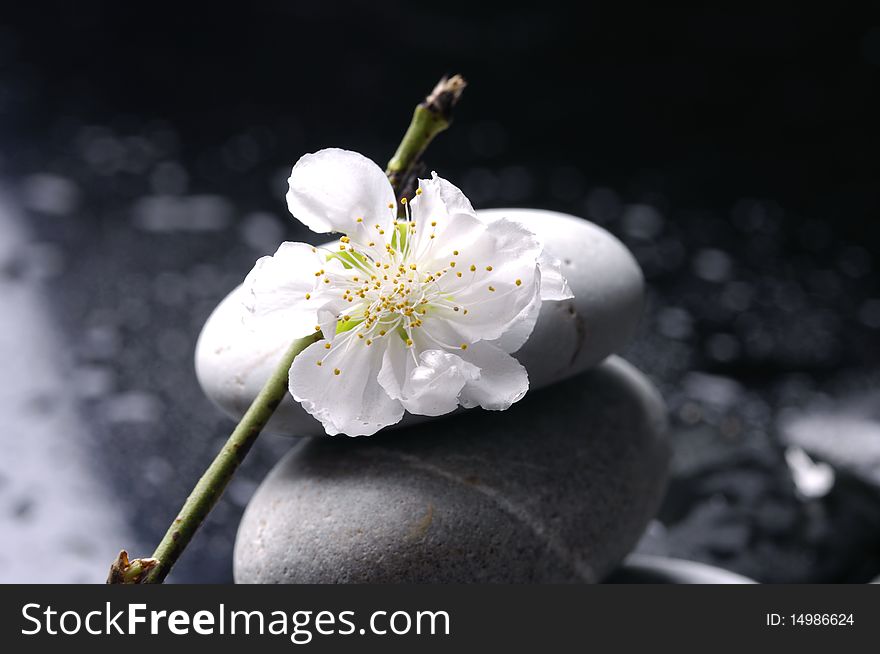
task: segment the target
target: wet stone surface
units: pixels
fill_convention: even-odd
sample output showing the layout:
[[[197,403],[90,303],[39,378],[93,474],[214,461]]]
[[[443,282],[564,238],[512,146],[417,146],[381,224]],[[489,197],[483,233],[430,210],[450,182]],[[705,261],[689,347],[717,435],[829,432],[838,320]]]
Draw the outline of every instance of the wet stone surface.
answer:
[[[594,582],[603,579],[634,545],[658,507],[665,486],[668,458],[665,405],[645,377],[620,359],[613,358],[596,369],[537,392],[502,414],[482,411],[399,430],[369,439],[311,438],[292,451],[275,467],[248,506],[236,539],[235,580],[245,583],[344,583],[349,582],[470,583],[549,583]]]

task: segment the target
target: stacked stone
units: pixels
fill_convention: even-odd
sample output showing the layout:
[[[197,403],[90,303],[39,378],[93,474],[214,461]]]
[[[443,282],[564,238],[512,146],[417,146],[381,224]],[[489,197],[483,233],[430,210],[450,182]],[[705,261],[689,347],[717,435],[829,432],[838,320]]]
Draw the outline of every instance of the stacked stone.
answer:
[[[524,222],[541,237],[549,254],[559,259],[575,298],[560,302],[545,302],[531,338],[515,356],[527,369],[531,383],[527,397],[503,413],[474,409],[436,418],[407,415],[399,425],[370,438],[322,437],[323,428],[288,395],[269,424],[269,431],[302,437],[264,481],[248,506],[238,533],[234,559],[235,579],[244,583],[447,582],[593,582],[602,580],[634,546],[662,500],[667,471],[666,414],[662,399],[646,377],[617,356],[634,335],[643,305],[643,276],[633,256],[614,236],[588,221],[555,212],[520,209],[497,209],[480,212],[483,217],[505,216]],[[219,305],[202,330],[196,354],[197,375],[207,395],[233,418],[242,416],[281,356],[243,333],[238,311],[238,288]]]

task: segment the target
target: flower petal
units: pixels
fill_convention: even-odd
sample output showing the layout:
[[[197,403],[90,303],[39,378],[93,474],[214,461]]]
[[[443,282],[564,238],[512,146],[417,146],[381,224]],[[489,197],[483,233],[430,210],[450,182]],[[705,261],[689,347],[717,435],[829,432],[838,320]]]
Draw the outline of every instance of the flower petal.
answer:
[[[382,365],[384,350],[379,344],[367,346],[350,331],[335,339],[331,352],[326,349],[324,340],[314,343],[297,356],[290,370],[289,387],[294,399],[302,404],[303,408],[322,423],[328,436],[343,433],[351,436],[372,435],[384,427],[399,422],[405,410],[400,402],[389,397],[376,380]]]
[[[463,359],[480,369],[479,379],[469,381],[464,387],[460,395],[461,405],[466,408],[480,406],[489,410],[505,410],[524,396],[529,388],[528,376],[524,367],[515,359],[494,345],[480,341],[461,353]]]
[[[315,232],[322,233],[334,231],[344,233],[354,238],[357,233],[365,233],[368,226],[372,229],[377,225],[391,236],[390,229],[396,214],[394,192],[385,174],[376,164],[359,153],[333,148],[302,156],[292,169],[287,196],[288,208],[295,217]]]
[[[477,216],[471,203],[460,189],[447,180],[438,176],[436,172],[432,172],[432,179],[419,179],[419,188],[420,192],[412,201],[413,207],[417,212],[421,212],[425,218],[432,216],[444,217],[459,214]]]
[[[538,265],[541,249],[540,244],[531,231],[514,222],[501,219],[487,225],[485,233],[461,251],[455,270],[445,274],[439,283],[450,300],[460,310],[448,309],[438,312],[442,317],[451,321],[457,330],[471,341],[497,339],[515,324],[531,314],[525,311],[540,295],[541,276]]]
[[[479,369],[455,354],[441,350],[433,349],[422,351],[418,356],[418,364],[400,339],[393,339],[386,351],[379,380],[390,396],[400,400],[406,410],[414,414],[434,416],[442,415],[455,410],[459,404],[459,394],[466,383],[479,379],[480,375]],[[393,341],[400,341],[399,345]]]
[[[542,251],[538,262],[541,274],[541,280],[540,295],[542,300],[557,301],[574,298],[574,296],[566,280],[561,271],[562,262],[548,254],[546,251]]]
[[[410,353],[404,342],[394,333],[387,337],[382,366],[377,377],[378,382],[392,399],[398,400],[402,398],[404,385],[410,372],[417,364],[414,357]]]
[[[478,380],[481,372],[477,367],[454,354],[440,350],[428,350],[420,354],[420,365],[413,369],[404,388],[404,396],[402,402],[406,410],[415,414],[434,416],[446,414],[456,409],[459,404],[459,395],[465,384]]]
[[[523,346],[531,335],[537,322],[543,302],[540,295],[536,294],[532,301],[508,327],[506,331],[497,339],[489,341],[505,352],[510,353],[515,353]]]
[[[416,233],[412,238],[411,249],[416,259],[424,260],[426,253],[439,260],[445,265],[452,250],[473,240],[481,229],[482,221],[476,220],[476,215],[469,201],[459,189],[446,180],[432,173],[432,179],[419,179],[419,192],[410,202],[411,215],[416,224]]]
[[[246,278],[243,285],[244,322],[263,337],[267,337],[271,333],[282,336],[289,341],[315,331],[317,312],[321,305],[321,293],[315,273],[323,265],[320,255],[314,247],[303,243],[283,242],[274,255],[260,258]]]

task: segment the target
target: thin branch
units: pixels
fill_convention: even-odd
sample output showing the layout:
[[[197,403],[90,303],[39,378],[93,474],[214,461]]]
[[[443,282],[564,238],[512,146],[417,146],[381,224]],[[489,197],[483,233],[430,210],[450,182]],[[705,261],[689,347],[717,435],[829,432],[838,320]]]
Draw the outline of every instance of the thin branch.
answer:
[[[320,339],[320,332],[293,343],[230,436],[223,448],[199,480],[151,558],[129,560],[125,549],[111,566],[107,584],[162,583],[224,491],[232,477],[287,392],[289,371],[295,357],[305,348]],[[411,123],[385,172],[399,197],[414,195],[416,181],[423,168],[421,157],[435,136],[449,127],[452,119],[452,112],[467,84],[461,76],[443,77],[426,99],[416,107]]]
[[[451,77],[444,76],[425,99],[415,108],[411,122],[396,152],[387,165],[386,173],[399,199],[403,197],[413,197],[419,175],[423,174],[424,168],[420,158],[433,139],[451,125],[453,110],[459,101],[467,84],[459,74]]]

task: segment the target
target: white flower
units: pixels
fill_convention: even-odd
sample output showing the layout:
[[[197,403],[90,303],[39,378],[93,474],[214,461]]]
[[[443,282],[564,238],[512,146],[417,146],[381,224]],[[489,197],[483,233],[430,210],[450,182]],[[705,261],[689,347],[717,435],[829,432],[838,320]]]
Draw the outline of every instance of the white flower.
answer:
[[[404,412],[433,416],[449,413],[459,406],[503,410],[524,396],[529,386],[526,371],[512,356],[532,332],[543,299],[563,299],[572,296],[555,263],[542,255],[542,246],[532,232],[518,223],[502,219],[487,223],[478,219],[469,201],[458,188],[434,174],[431,180],[421,180],[415,197],[406,205],[406,219],[398,219],[394,192],[381,168],[358,153],[336,149],[327,149],[303,156],[293,168],[287,200],[291,213],[315,232],[342,232],[340,243],[321,247],[285,242],[273,256],[260,259],[245,281],[245,317],[257,337],[285,343],[321,330],[323,337],[296,357],[290,371],[290,394],[322,424],[328,434],[369,435],[402,419]]]

